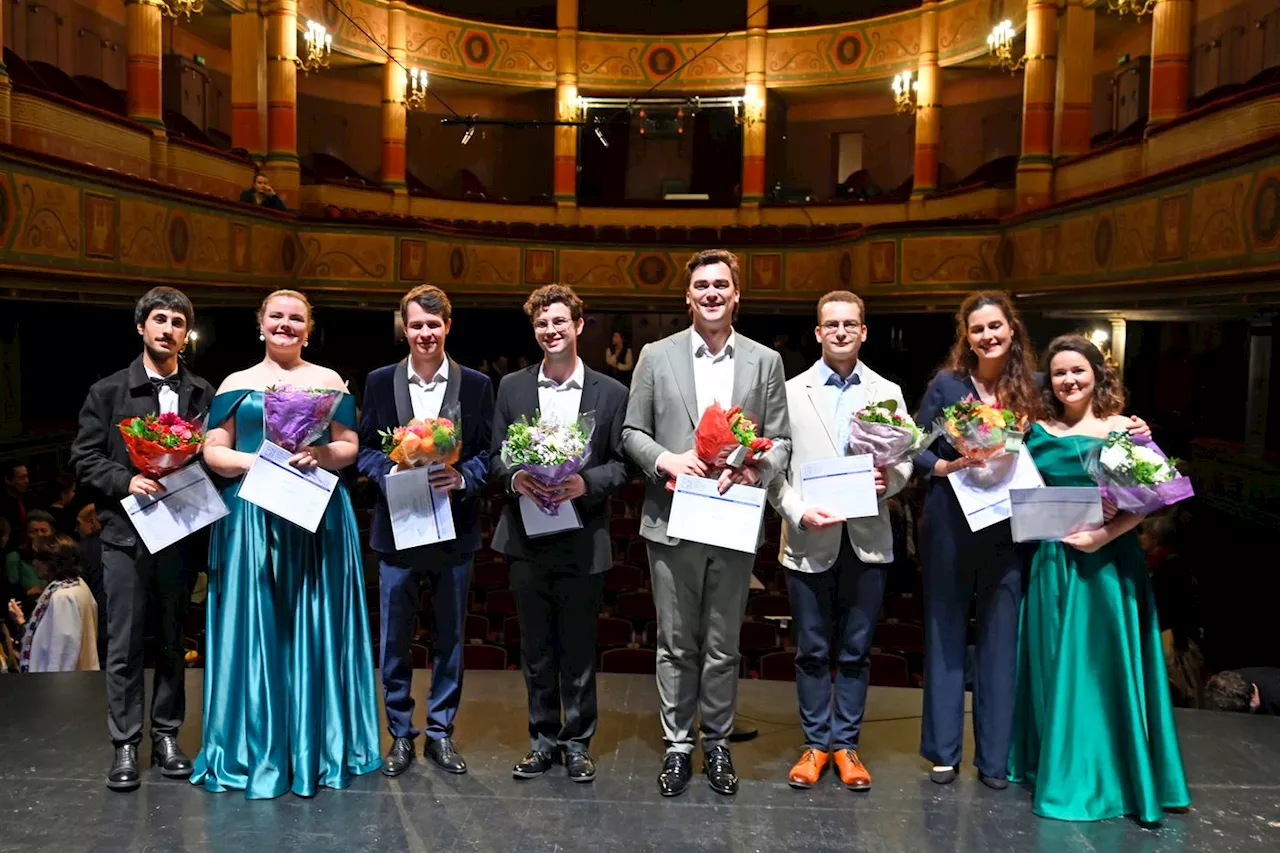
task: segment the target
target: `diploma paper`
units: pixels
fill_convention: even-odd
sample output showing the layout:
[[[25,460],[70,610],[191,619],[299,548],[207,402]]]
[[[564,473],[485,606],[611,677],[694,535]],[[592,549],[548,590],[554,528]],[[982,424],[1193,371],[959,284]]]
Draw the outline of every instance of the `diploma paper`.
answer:
[[[395,548],[401,550],[453,540],[456,536],[448,489],[433,490],[429,484],[430,473],[444,469],[442,464],[389,472],[384,479],[384,493],[387,501]]]
[[[1011,506],[1011,531],[1014,542],[1060,540],[1078,531],[1099,528],[1103,523],[1100,490],[1096,487],[1044,487],[1028,489],[1012,488],[1009,493]]]
[[[320,467],[307,471],[302,471],[286,462],[293,454],[273,443],[264,440],[253,464],[242,480],[238,493],[239,497],[314,533],[318,527],[338,480],[337,475]]]
[[[128,496],[120,502],[148,550],[154,554],[223,517],[229,512],[201,464],[192,464],[158,480],[167,490],[156,497]]]
[[[566,531],[580,529],[582,524],[571,499],[558,504],[557,515],[550,515],[543,511],[537,503],[520,494],[518,501],[522,524],[528,537],[538,537]]]
[[[987,459],[985,466],[967,468],[947,475],[971,530],[976,532],[1011,517],[1009,494],[1011,488],[1030,489],[1043,487],[1043,481],[1025,445],[1015,454],[1006,454]]]
[[[687,540],[749,553],[756,553],[763,511],[767,493],[766,489],[734,484],[723,496],[719,493],[716,479],[685,475],[677,477],[666,533],[674,539]]]
[[[873,458],[869,453],[804,463],[801,467],[801,490],[804,502],[809,506],[821,508],[846,519],[877,516],[879,512],[875,484]]]

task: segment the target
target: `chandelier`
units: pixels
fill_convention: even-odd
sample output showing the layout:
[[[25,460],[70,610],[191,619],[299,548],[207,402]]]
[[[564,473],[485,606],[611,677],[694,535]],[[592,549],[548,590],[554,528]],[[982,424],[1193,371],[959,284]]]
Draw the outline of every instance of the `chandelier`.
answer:
[[[892,83],[892,88],[894,93],[896,110],[900,113],[907,113],[915,110],[915,100],[919,83],[918,79],[913,79],[913,74],[909,69],[894,76]]]
[[[994,26],[987,40],[989,51],[995,58],[995,64],[1012,72],[1019,70],[1025,65],[1027,58],[1025,54],[1016,61],[1012,58],[1012,44],[1016,33],[1010,20],[1005,20]]]
[[[1157,0],[1107,0],[1108,11],[1121,15],[1131,14],[1138,18],[1151,13]]]
[[[294,59],[299,68],[305,73],[328,67],[333,35],[328,34],[324,26],[309,20],[304,34],[305,56],[300,56]]]
[[[159,7],[163,15],[175,18],[182,17],[189,19],[194,14],[199,14],[203,13],[204,0],[155,0],[155,4]]]
[[[413,67],[409,71],[405,95],[405,103],[407,108],[413,110],[425,108],[427,100],[428,74],[426,70]]]

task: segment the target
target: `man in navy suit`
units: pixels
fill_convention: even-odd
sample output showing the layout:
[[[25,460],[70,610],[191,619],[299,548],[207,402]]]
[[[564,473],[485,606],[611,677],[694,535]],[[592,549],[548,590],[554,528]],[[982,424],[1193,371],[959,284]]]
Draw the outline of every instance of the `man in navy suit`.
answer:
[[[452,743],[453,724],[460,701],[463,677],[462,650],[464,621],[474,552],[481,547],[478,501],[487,479],[494,406],[493,386],[486,375],[459,365],[446,355],[445,342],[451,327],[451,304],[445,292],[427,284],[410,290],[401,300],[401,317],[411,352],[405,360],[372,371],[367,380],[360,420],[358,470],[380,487],[373,517],[370,546],[380,555],[381,669],[389,731],[395,740],[381,768],[386,776],[398,776],[408,768],[415,756],[414,740],[419,733],[413,726],[411,639],[423,578],[429,579],[433,588],[436,636],[427,718],[425,755],[449,773],[466,773],[466,763]],[[450,490],[456,539],[402,551],[396,550],[384,492],[386,475],[396,466],[383,451],[379,431],[407,424],[410,420],[439,417],[458,409],[463,445],[458,463],[431,474],[431,488]]]
[[[596,765],[588,750],[597,722],[596,677],[597,614],[603,589],[603,573],[613,564],[608,524],[608,498],[629,479],[629,467],[622,450],[621,437],[628,392],[621,383],[586,366],[577,353],[577,340],[584,326],[582,302],[567,285],[548,285],[534,291],[524,305],[544,360],[505,376],[499,385],[491,458],[493,475],[509,496],[494,533],[492,548],[508,556],[521,633],[521,659],[529,696],[530,752],[512,768],[515,779],[540,777],[564,754],[568,778],[576,782],[592,782]],[[579,473],[556,486],[545,486],[524,470],[513,472],[499,455],[509,425],[522,417],[554,419],[563,424],[575,423],[587,412],[595,418],[586,463]],[[558,502],[563,516],[571,506],[582,526],[530,537],[519,504],[523,499],[528,507],[542,498]]]

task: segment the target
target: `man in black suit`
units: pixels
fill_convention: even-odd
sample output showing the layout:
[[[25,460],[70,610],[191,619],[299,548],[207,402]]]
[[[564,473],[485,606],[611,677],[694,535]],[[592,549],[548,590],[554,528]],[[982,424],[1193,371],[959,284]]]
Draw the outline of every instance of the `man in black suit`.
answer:
[[[401,316],[410,350],[407,359],[372,371],[368,377],[360,419],[358,469],[379,487],[372,523],[370,545],[379,556],[381,670],[389,732],[395,740],[381,767],[383,774],[394,778],[407,770],[415,756],[413,715],[411,639],[423,579],[432,584],[435,624],[434,656],[426,719],[424,755],[448,773],[465,774],[467,764],[452,742],[453,723],[459,706],[463,679],[462,645],[471,570],[475,552],[481,547],[478,501],[487,480],[494,401],[492,384],[486,375],[458,364],[446,355],[445,344],[451,325],[451,304],[442,289],[423,284],[407,293],[401,300]],[[382,449],[381,431],[408,424],[413,419],[445,417],[457,408],[463,445],[458,462],[428,475],[434,489],[449,489],[456,537],[450,541],[399,551],[396,547],[384,491],[387,475],[396,465]]]
[[[144,345],[142,355],[125,368],[92,385],[79,415],[79,429],[71,448],[71,460],[79,480],[105,498],[97,504],[102,527],[102,557],[107,635],[106,679],[109,729],[116,753],[106,784],[114,790],[134,790],[140,783],[137,754],[143,727],[143,642],[148,600],[153,602],[160,622],[155,635],[162,641],[154,675],[151,714],[152,766],[160,765],[163,776],[186,779],[191,773],[191,762],[178,746],[177,734],[185,714],[183,627],[188,605],[188,587],[179,542],[153,555],[144,545],[119,502],[127,496],[150,497],[162,493],[165,487],[133,467],[118,426],[124,418],[171,412],[193,421],[203,421],[215,393],[209,383],[181,365],[179,358],[194,318],[193,305],[182,292],[164,286],[148,291],[135,305],[135,325]]]
[[[595,778],[595,763],[588,750],[597,722],[596,677],[596,632],[604,572],[613,564],[608,525],[608,498],[626,482],[630,472],[622,450],[621,435],[628,394],[623,384],[584,365],[577,353],[577,339],[583,328],[583,303],[567,285],[548,285],[534,291],[523,306],[545,358],[540,362],[505,376],[499,387],[492,438],[491,472],[509,496],[492,538],[492,549],[508,556],[521,633],[522,665],[529,693],[530,752],[512,768],[517,779],[535,778],[548,771],[563,750],[569,778],[576,782],[589,782]],[[567,423],[592,412],[595,424],[584,469],[563,483],[547,487],[525,471],[514,472],[501,460],[501,449],[509,425],[525,416],[531,420],[541,415]],[[582,527],[530,538],[522,519],[519,500],[571,502]]]

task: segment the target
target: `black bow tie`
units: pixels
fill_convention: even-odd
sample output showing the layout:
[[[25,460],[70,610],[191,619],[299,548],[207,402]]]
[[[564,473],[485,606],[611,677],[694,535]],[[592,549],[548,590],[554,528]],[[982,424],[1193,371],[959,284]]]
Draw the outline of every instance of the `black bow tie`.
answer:
[[[148,377],[154,391],[158,394],[165,386],[176,392],[178,391],[180,382],[178,377],[175,375],[168,377]]]

